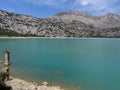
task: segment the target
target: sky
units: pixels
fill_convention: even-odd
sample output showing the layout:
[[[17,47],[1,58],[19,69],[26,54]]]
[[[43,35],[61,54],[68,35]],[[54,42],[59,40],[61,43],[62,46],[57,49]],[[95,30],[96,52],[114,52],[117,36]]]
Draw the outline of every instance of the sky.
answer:
[[[19,14],[26,14],[31,15],[35,17],[44,18],[50,16],[57,14],[55,13],[63,12],[71,10],[74,10],[82,12],[96,16],[104,15],[108,13],[115,13],[120,15],[120,0],[0,0],[0,8],[1,10],[5,10],[9,12],[13,12]]]

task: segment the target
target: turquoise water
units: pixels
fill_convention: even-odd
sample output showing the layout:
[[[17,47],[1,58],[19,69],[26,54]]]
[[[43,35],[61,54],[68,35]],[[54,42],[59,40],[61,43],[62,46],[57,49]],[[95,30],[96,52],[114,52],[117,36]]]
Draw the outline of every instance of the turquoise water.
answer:
[[[120,39],[0,39],[0,59],[4,59],[3,54],[6,49],[10,51],[11,53],[11,57],[12,65],[11,70],[13,74],[19,77],[23,77],[24,75],[24,78],[34,80],[38,82],[45,81],[47,81],[52,84],[57,84],[70,87],[73,90],[120,90]],[[75,87],[77,89],[74,89],[71,87]]]

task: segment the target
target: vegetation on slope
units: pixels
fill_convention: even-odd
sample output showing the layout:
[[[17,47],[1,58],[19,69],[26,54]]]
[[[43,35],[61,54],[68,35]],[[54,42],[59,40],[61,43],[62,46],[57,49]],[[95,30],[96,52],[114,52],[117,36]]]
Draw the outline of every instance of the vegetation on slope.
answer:
[[[8,37],[6,36],[12,37],[16,36],[17,37],[32,37],[30,36],[34,37],[37,35],[32,34],[24,34],[18,33],[14,31],[5,29],[1,29],[0,27],[0,36],[1,36],[5,37],[3,36]]]
[[[9,74],[10,73],[4,72],[0,72],[0,90],[11,90],[11,87],[6,85],[5,83],[4,83],[7,78],[8,80]]]

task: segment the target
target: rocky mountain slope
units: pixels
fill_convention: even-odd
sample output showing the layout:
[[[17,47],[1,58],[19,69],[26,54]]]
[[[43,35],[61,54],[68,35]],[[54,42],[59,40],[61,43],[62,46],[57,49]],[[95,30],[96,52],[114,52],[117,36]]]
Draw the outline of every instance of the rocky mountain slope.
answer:
[[[8,35],[11,36],[22,36],[26,35],[27,36],[31,36],[50,37],[120,37],[120,16],[116,14],[109,13],[103,16],[94,16],[83,13],[76,11],[72,11],[62,12],[50,17],[46,18],[38,18],[27,15],[17,14],[11,13],[4,11],[0,10],[0,35],[2,36],[10,34]]]
[[[76,11],[69,11],[67,12],[59,13],[54,16],[56,18],[64,20],[70,20],[68,21],[75,20],[80,21],[86,24],[94,26],[94,27],[103,29],[106,28],[110,28],[119,27],[120,25],[120,16],[116,14],[110,13],[107,14],[103,16],[93,16],[83,13]]]

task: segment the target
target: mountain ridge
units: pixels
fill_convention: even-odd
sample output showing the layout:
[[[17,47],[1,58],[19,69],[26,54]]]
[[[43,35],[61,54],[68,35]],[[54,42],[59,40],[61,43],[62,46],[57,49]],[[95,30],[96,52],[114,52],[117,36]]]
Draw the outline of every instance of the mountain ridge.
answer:
[[[106,15],[100,16],[94,16],[84,13],[83,13],[76,11],[67,11],[69,12],[64,12],[56,14],[55,17],[68,20],[71,18],[73,20],[81,21],[82,22],[86,24],[91,25],[97,28],[100,28],[105,29],[103,28],[117,27],[120,25],[120,15],[115,14],[111,13],[107,13]],[[114,20],[114,21],[112,19],[112,22],[108,21],[112,18],[113,18],[117,18],[119,22],[116,22],[115,19]],[[108,25],[109,22],[110,25]],[[118,23],[117,25],[115,24]],[[114,23],[112,23],[113,21]]]
[[[110,13],[107,14],[102,16],[94,16],[79,12],[80,11],[72,11],[62,12],[58,13],[53,16],[52,16],[45,18],[38,18],[28,15],[20,14],[16,14],[8,12],[1,10],[0,11],[0,28],[3,32],[4,30],[13,31],[20,34],[25,34],[38,36],[43,37],[120,37],[120,16],[116,14]]]

